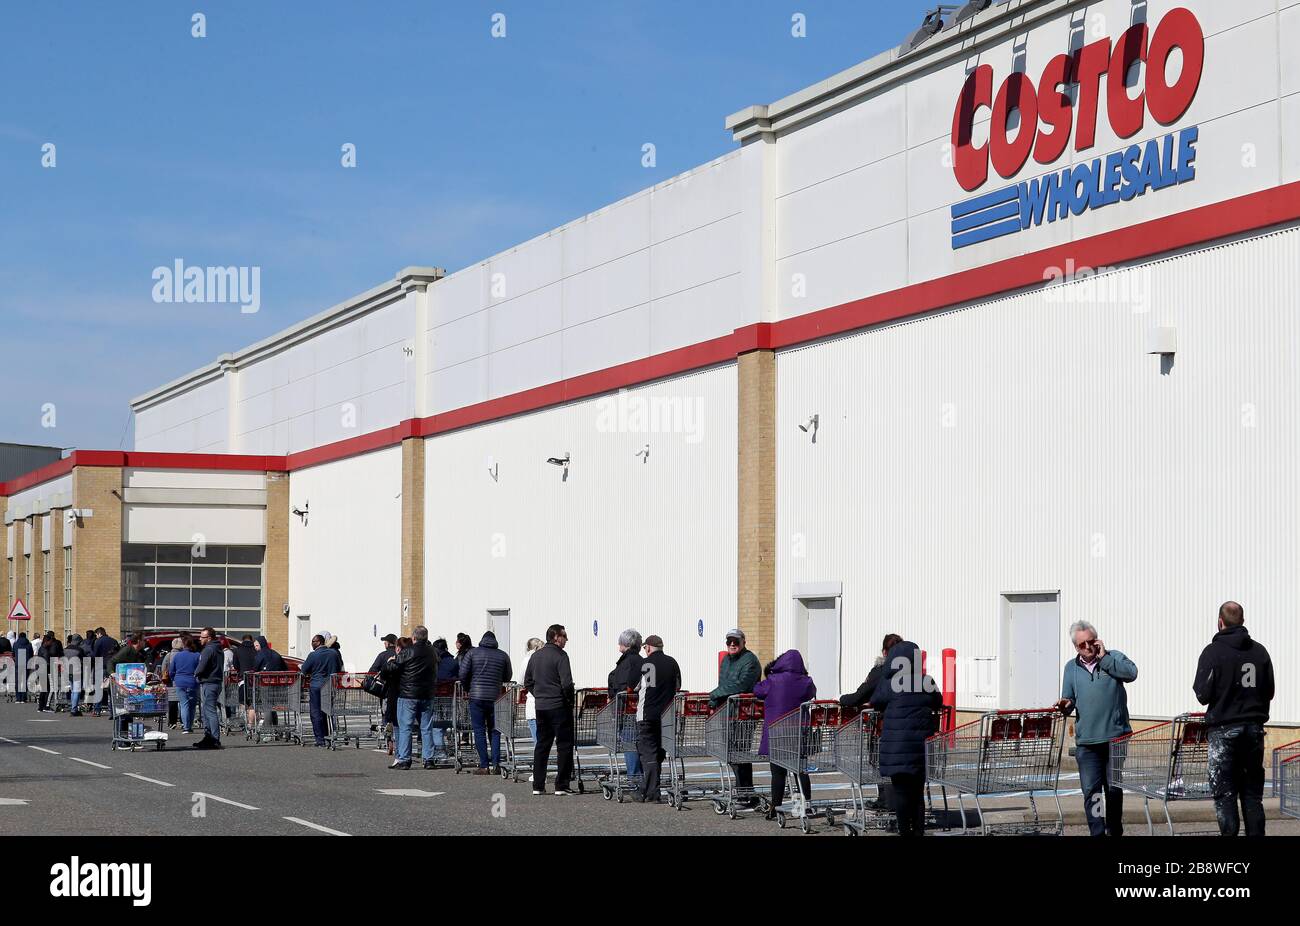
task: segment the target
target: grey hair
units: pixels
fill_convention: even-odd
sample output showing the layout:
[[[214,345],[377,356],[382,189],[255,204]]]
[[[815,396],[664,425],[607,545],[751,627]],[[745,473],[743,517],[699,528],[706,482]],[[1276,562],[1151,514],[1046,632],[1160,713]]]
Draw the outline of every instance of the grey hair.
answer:
[[[415,627],[412,632],[412,640],[418,642],[425,642],[428,638],[428,631],[426,627],[422,625]]]
[[[526,649],[530,652],[540,650],[544,645],[543,641],[539,638],[534,637],[527,640]]]
[[[643,639],[640,633],[634,629],[628,629],[619,634],[618,643],[632,649],[641,649]]]
[[[1091,632],[1095,638],[1099,636],[1095,627],[1090,623],[1084,620],[1080,620],[1073,623],[1069,630],[1070,643],[1074,642],[1076,633],[1080,631]]]

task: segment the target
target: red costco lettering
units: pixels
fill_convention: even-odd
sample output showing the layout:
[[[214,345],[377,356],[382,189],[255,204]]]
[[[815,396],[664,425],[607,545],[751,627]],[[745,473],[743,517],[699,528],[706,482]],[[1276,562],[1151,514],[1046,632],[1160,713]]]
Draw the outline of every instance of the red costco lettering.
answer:
[[[1173,124],[1185,114],[1196,96],[1203,72],[1205,39],[1202,27],[1192,11],[1179,7],[1168,12],[1153,33],[1145,22],[1132,26],[1112,45],[1110,37],[1086,45],[1074,55],[1058,55],[1048,63],[1036,85],[1023,73],[1010,74],[995,95],[993,67],[981,64],[970,73],[959,96],[953,120],[954,175],[963,189],[974,192],[988,181],[990,162],[1000,177],[1011,179],[1023,169],[1031,155],[1038,164],[1052,164],[1065,154],[1072,135],[1076,152],[1095,147],[1103,74],[1106,79],[1106,109],[1111,129],[1119,139],[1129,139],[1143,130],[1147,111],[1161,125]],[[977,147],[973,139],[975,123],[986,108],[991,121],[988,143]],[[1145,63],[1145,81],[1131,97],[1126,78],[1139,63]],[[1171,59],[1176,48],[1182,55],[1181,71],[1172,84],[1168,82]],[[1012,113],[1019,113],[1019,125],[1013,134],[1009,127]],[[1077,105],[1065,91],[1072,84],[1077,84]]]

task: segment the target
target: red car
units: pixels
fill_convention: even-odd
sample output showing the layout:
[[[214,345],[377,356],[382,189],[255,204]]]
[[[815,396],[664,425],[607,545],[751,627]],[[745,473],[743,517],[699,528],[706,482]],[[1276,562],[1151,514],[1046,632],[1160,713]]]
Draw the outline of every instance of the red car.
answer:
[[[177,638],[183,632],[179,630],[157,630],[143,634],[142,640],[144,660],[150,672],[156,672],[162,660],[171,648],[173,639]],[[238,637],[217,633],[217,639],[223,649],[239,646],[243,635]],[[301,659],[282,655],[287,670],[298,671],[302,663]]]

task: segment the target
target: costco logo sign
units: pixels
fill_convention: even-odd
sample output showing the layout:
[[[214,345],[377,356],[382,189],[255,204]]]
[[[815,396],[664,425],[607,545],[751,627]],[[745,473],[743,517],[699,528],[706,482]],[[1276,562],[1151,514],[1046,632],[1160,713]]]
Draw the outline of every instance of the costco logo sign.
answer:
[[[1115,43],[1108,37],[1051,59],[1036,83],[1025,73],[1011,73],[994,95],[995,73],[990,65],[981,65],[968,75],[953,117],[952,142],[955,176],[962,189],[974,193],[989,184],[991,170],[1004,180],[1017,176],[1032,159],[1039,165],[1053,165],[1066,156],[1095,148],[1105,77],[1104,106],[1111,129],[1119,139],[1128,139],[1143,131],[1148,115],[1158,125],[1172,125],[1186,114],[1201,85],[1205,47],[1204,31],[1194,14],[1183,7],[1169,11],[1154,29],[1144,22],[1130,27]],[[1011,186],[984,193],[952,207],[952,247],[958,249],[1123,202],[1194,180],[1198,128],[1190,127]],[[987,110],[991,119],[988,142],[974,144],[974,126]],[[1129,88],[1128,77],[1145,64],[1145,82]],[[1008,127],[1015,113],[1019,114],[1018,129]]]

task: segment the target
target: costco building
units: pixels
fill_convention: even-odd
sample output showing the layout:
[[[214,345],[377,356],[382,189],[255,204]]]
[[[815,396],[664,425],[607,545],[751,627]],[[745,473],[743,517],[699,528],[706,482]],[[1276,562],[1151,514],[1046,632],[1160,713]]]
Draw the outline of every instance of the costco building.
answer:
[[[798,646],[822,694],[837,694],[863,679],[886,631],[959,653],[958,704],[964,710],[1042,705],[1055,699],[1072,620],[1087,619],[1142,669],[1129,694],[1136,716],[1169,716],[1194,708],[1192,673],[1223,599],[1242,601],[1252,633],[1272,650],[1280,683],[1274,721],[1299,724],[1300,490],[1292,467],[1300,451],[1300,0],[1012,0],[971,5],[903,45],[791,96],[729,116],[734,152],[456,273],[416,266],[265,341],[238,350],[136,399],[134,451],[82,452],[0,485],[5,518],[3,581],[32,614],[31,629],[97,626],[262,629],[283,652],[304,656],[312,632],[336,633],[350,669],[368,666],[384,633],[426,624],[437,636],[493,629],[519,665],[527,639],[564,622],[577,683],[603,685],[624,627],[661,634],[692,689],[711,688],[725,630],[739,624],[762,659]]]

